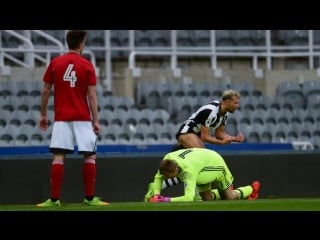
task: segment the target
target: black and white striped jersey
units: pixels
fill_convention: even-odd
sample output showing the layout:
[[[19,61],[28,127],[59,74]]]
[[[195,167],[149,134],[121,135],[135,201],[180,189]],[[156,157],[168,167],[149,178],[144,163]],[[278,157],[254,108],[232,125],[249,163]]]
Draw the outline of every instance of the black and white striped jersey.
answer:
[[[228,112],[227,112],[223,115],[222,116],[219,114],[221,106],[221,102],[216,100],[212,101],[207,104],[202,106],[193,113],[191,115],[187,120],[183,122],[176,135],[177,139],[180,134],[189,133],[194,133],[198,135],[200,138],[200,131],[201,125],[211,128],[213,130],[222,125],[225,125],[228,117]]]

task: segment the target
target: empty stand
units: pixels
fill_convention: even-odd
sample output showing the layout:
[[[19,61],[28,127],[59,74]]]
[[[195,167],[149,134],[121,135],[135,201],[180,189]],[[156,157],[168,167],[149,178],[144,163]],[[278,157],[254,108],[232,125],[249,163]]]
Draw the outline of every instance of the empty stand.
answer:
[[[312,143],[315,149],[319,150],[320,148],[320,136],[313,136],[312,141]]]
[[[265,130],[261,132],[260,135],[260,142],[263,143],[272,143],[273,141],[273,137],[270,131],[269,130]]]
[[[210,97],[211,95],[210,89],[208,88],[206,83],[200,82],[202,83],[196,83],[194,84],[194,88],[197,93],[197,96],[204,97]]]
[[[306,103],[309,109],[311,109],[315,111],[319,111],[320,109],[320,94],[318,95],[313,94],[306,97]]]
[[[232,118],[228,118],[228,121],[225,127],[226,132],[231,135],[236,136],[238,133],[237,121],[236,120]]]
[[[302,88],[299,83],[295,82],[292,82],[286,81],[281,83],[277,86],[276,93],[278,96],[282,96],[284,99],[282,100],[286,102],[290,102],[296,107],[305,107],[305,100]]]
[[[253,93],[255,89],[253,84],[249,82],[234,82],[230,84],[230,88],[233,89],[237,90],[240,93],[241,97],[247,97],[253,95]]]
[[[136,46],[139,47],[149,47],[153,46],[153,44],[152,33],[148,30],[135,30],[135,38]]]
[[[307,81],[303,83],[302,88],[303,94],[306,98],[311,95],[320,95],[320,82],[318,81]]]
[[[287,45],[302,45],[307,46],[308,44],[308,30],[281,30],[279,31],[283,31],[284,37],[284,43]]]
[[[241,46],[255,46],[256,43],[255,34],[256,33],[255,30],[233,30],[235,42],[236,42],[236,45]]]
[[[254,131],[252,132],[251,132],[248,134],[246,138],[246,142],[251,143],[259,143],[260,141],[260,136],[258,132]]]
[[[233,31],[225,30],[217,30],[215,31],[216,37],[216,45],[219,46],[235,46],[236,44],[236,40]]]
[[[113,95],[112,96],[104,97],[102,101],[101,97],[99,100],[99,104],[100,104],[102,109],[108,109],[114,111],[122,104],[122,100],[121,97]]]
[[[153,46],[158,47],[167,47],[171,45],[170,34],[170,30],[148,30],[151,31],[150,33],[152,40]]]
[[[200,46],[210,46],[211,42],[211,35],[210,30],[195,30],[195,45],[199,47]]]
[[[120,96],[120,102],[118,106],[118,108],[121,108],[128,111],[129,110],[136,107],[135,101],[132,97],[126,96]]]
[[[194,30],[177,30],[177,44],[178,46],[189,47],[195,46],[195,34]]]
[[[152,121],[152,123],[159,123],[163,125],[167,123],[169,121],[170,117],[169,113],[166,110],[162,109],[157,109],[155,110],[154,111],[154,117]]]

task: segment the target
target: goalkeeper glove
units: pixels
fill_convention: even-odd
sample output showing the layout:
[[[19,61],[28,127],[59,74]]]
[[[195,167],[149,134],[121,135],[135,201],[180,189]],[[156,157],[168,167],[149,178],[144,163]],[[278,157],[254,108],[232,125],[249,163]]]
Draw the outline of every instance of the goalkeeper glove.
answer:
[[[157,194],[155,195],[151,198],[150,197],[150,202],[170,202],[170,197],[165,197]]]

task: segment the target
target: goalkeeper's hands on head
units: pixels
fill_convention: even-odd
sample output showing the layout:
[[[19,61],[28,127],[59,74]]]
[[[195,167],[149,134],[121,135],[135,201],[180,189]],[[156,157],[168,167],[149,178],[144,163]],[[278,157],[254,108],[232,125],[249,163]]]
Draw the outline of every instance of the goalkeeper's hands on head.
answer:
[[[154,195],[151,199],[150,197],[150,202],[170,202],[170,197],[165,197],[158,194]]]

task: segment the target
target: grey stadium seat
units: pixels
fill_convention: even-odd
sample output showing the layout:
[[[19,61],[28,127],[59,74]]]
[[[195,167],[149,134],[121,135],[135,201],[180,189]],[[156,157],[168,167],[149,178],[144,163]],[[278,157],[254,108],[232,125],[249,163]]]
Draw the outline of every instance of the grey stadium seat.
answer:
[[[302,87],[296,82],[286,81],[278,84],[276,91],[276,93],[278,96],[282,96],[284,99],[289,101],[294,102],[295,107],[303,107],[305,106],[305,102],[304,95],[302,89]]]
[[[303,93],[304,97],[308,97],[310,95],[320,95],[320,82],[315,80],[311,81],[307,81],[303,83],[302,88]]]

